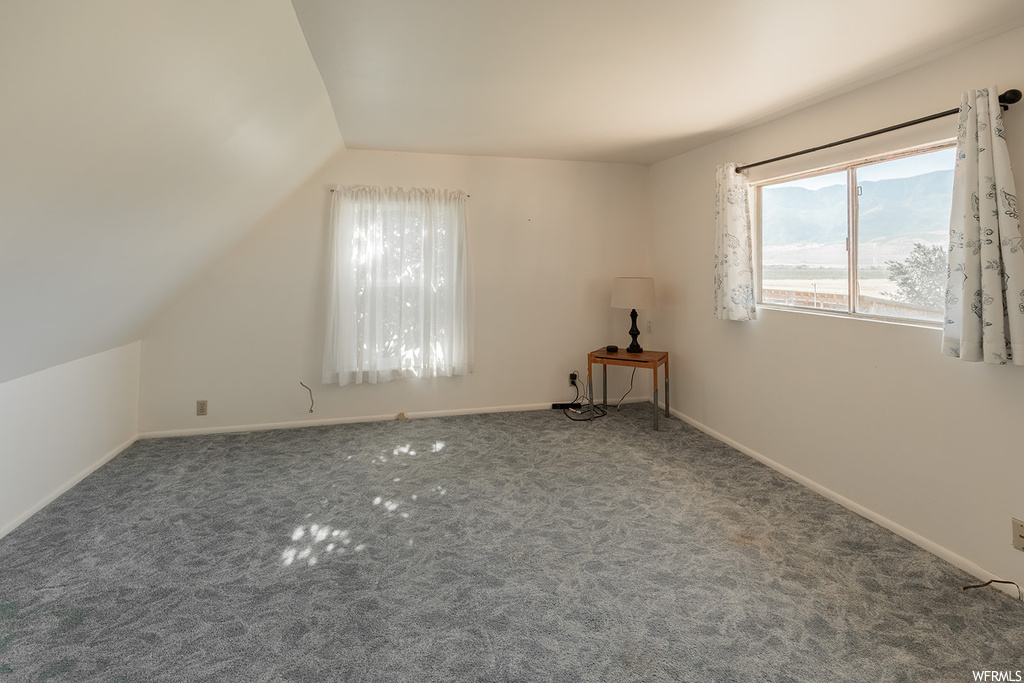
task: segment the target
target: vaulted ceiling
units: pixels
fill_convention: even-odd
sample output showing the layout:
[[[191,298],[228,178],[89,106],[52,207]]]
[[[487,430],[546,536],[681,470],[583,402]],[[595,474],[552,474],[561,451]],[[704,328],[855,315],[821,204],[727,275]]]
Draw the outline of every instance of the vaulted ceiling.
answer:
[[[342,145],[330,104],[288,0],[82,0],[5,0],[0,3],[0,328],[0,382],[136,340],[149,319]]]
[[[0,12],[0,382],[130,342],[188,285],[340,148],[354,148],[648,163],[676,155],[742,128],[889,75],[923,60],[1024,23],[1022,0],[860,0],[854,4],[813,0],[634,0],[170,0],[2,0]]]

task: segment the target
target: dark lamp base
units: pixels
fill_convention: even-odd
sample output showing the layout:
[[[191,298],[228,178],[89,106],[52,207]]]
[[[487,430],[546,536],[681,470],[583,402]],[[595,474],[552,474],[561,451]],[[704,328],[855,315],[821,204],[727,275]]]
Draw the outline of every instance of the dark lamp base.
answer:
[[[630,315],[632,324],[629,333],[632,339],[631,344],[626,348],[627,353],[642,353],[643,349],[638,342],[638,337],[640,332],[637,326],[637,311],[633,309]]]

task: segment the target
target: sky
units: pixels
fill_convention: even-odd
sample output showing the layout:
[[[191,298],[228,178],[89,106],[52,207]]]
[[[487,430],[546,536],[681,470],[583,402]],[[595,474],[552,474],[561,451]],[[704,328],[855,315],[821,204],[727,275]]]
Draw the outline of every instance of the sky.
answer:
[[[906,157],[859,168],[857,173],[859,181],[874,181],[914,176],[941,170],[953,170],[956,152],[953,147],[939,151]],[[841,171],[790,181],[783,184],[813,190],[834,185],[846,185],[846,171]]]

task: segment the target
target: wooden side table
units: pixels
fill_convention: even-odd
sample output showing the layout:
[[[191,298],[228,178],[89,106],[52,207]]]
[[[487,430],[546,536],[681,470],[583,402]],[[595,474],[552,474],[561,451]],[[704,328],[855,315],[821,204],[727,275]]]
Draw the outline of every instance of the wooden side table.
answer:
[[[638,353],[630,353],[623,349],[611,352],[602,348],[588,353],[588,392],[591,408],[589,419],[593,419],[593,390],[592,367],[595,363],[603,366],[603,406],[607,409],[607,365],[617,365],[638,368],[648,368],[652,370],[653,378],[654,429],[658,431],[658,367],[664,364],[665,382],[665,416],[669,418],[669,365],[668,352],[662,351],[645,351]]]

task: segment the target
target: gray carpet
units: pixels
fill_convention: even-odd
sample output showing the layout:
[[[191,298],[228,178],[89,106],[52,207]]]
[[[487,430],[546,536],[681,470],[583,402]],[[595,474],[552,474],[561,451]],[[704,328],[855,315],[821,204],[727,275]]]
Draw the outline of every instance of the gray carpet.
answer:
[[[958,592],[972,577],[673,418],[651,431],[649,404],[637,404],[592,423],[570,423],[559,411],[513,413],[140,441],[0,541],[0,681],[915,681],[971,681],[974,669],[1024,670],[1024,605],[993,588]]]

